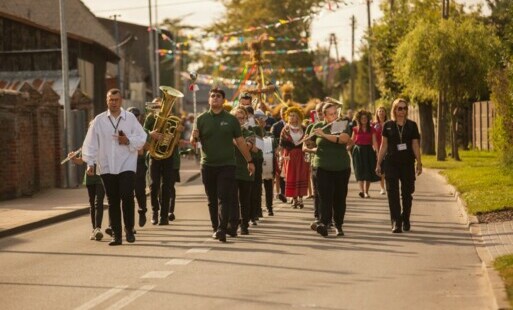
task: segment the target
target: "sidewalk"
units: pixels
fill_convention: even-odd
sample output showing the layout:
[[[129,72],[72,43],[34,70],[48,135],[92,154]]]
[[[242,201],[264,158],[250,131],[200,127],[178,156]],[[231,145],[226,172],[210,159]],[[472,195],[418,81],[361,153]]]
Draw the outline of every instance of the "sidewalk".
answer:
[[[89,212],[89,208],[87,188],[82,185],[80,187],[71,189],[56,188],[44,190],[31,197],[14,199],[5,201],[0,201],[0,238],[9,236],[29,230],[33,229],[86,214]],[[180,173],[181,179],[181,183],[176,183],[178,187],[193,179],[199,176],[199,166],[194,159],[182,159]]]

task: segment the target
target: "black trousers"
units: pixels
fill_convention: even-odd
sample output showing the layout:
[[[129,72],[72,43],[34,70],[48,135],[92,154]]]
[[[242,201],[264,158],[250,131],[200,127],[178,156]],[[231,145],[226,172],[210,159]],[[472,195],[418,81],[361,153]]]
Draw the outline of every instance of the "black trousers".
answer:
[[[147,211],[146,187],[146,177],[147,169],[146,165],[144,161],[138,160],[135,181],[135,195],[138,205],[138,214],[145,214]]]
[[[235,195],[233,193],[235,189],[236,180],[235,179],[235,166],[218,166],[218,167],[202,165],[201,169],[202,179],[207,197],[210,216],[212,227],[215,230],[226,231],[227,227],[229,221],[237,211],[236,204],[233,200]]]
[[[151,179],[150,190],[152,210],[153,212],[158,214],[160,209],[160,219],[167,219],[169,211],[171,192],[171,188],[173,180],[173,158],[171,157],[165,159],[159,160],[150,157],[150,175]]]
[[[173,169],[172,176],[172,178],[170,186],[171,186],[170,191],[170,200],[169,213],[174,213],[175,209],[176,201],[176,191],[175,184],[180,181],[179,169]]]
[[[316,219],[320,218],[319,215],[319,206],[320,202],[318,189],[317,178],[317,167],[312,166],[311,169],[311,174],[312,184],[313,188],[312,189],[314,197],[314,216]]]
[[[263,182],[265,191],[265,195],[266,205],[267,210],[272,210],[273,204],[273,179],[264,179]]]
[[[401,224],[404,219],[409,222],[412,206],[412,195],[415,190],[415,170],[414,163],[394,163],[389,160],[387,160],[384,165],[385,179],[386,183],[387,195],[389,205],[391,220]],[[399,183],[401,184],[401,188],[399,190]],[[401,199],[402,201],[402,211],[401,208]]]
[[[253,181],[236,180],[237,188],[236,192],[236,198],[235,202],[237,206],[237,211],[236,217],[230,219],[230,226],[235,229],[234,222],[236,226],[239,219],[239,213],[240,215],[240,220],[241,226],[247,228],[252,217],[250,211],[251,213],[251,198],[253,187]]]
[[[254,159],[255,170],[254,175],[254,181],[252,182],[251,197],[250,214],[251,218],[255,218],[262,217],[262,185],[263,179],[262,181],[263,165],[263,159]]]
[[[135,172],[131,171],[125,171],[119,174],[102,174],[101,177],[104,184],[109,206],[109,214],[111,226],[116,238],[121,238],[121,208],[122,210],[124,223],[126,231],[132,231],[134,227],[134,194]]]
[[[103,204],[104,200],[105,192],[103,184],[93,184],[91,185],[87,185],[88,194],[90,207],[90,213],[91,221],[93,229],[97,228],[101,228],[103,216],[104,208]]]
[[[319,199],[320,222],[325,225],[329,225],[333,218],[336,226],[342,226],[343,224],[346,210],[346,201],[348,189],[348,185],[351,173],[351,169],[350,168],[340,171],[329,171],[319,167],[317,170],[317,180]]]

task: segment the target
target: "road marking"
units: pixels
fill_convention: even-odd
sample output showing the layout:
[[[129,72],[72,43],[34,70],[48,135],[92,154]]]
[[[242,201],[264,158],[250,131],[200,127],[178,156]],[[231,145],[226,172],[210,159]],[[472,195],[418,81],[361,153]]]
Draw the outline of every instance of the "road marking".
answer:
[[[185,252],[189,254],[202,253],[207,253],[212,248],[192,248]]]
[[[74,310],[84,310],[91,309],[113,296],[122,291],[128,287],[127,285],[121,285],[113,288],[107,291],[93,299],[85,303],[79,307]]]
[[[160,279],[166,278],[174,272],[172,271],[151,271],[141,277],[141,278]]]
[[[129,295],[123,298],[114,304],[107,308],[109,310],[117,310],[122,308],[126,306],[149,291],[153,289],[156,285],[145,285],[134,291]]]
[[[166,265],[186,265],[193,261],[194,260],[189,259],[185,259],[175,258],[167,262]]]

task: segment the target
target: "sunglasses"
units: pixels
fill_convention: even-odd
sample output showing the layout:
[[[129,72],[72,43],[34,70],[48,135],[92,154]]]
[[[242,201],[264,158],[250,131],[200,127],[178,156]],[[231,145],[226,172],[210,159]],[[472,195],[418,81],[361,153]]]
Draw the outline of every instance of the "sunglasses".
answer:
[[[408,111],[408,107],[406,106],[402,107],[397,107],[397,111]]]
[[[222,94],[216,93],[212,93],[211,95],[210,93],[210,98],[223,98]]]

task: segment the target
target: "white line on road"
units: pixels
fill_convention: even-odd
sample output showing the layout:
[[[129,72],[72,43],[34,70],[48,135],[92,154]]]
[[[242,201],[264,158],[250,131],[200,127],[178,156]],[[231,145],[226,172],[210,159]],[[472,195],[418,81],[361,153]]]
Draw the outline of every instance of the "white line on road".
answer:
[[[175,258],[167,262],[166,261],[166,265],[186,265],[193,261],[194,260],[189,259],[185,259]]]
[[[173,273],[173,271],[151,271],[141,277],[142,278],[149,278],[158,279],[162,279],[167,277]]]
[[[129,295],[120,300],[111,306],[106,309],[109,310],[117,310],[122,308],[126,306],[136,299],[140,297],[155,287],[155,285],[145,285],[136,290]]]
[[[113,288],[107,291],[93,299],[85,303],[79,307],[74,310],[86,310],[91,309],[95,307],[104,301],[115,295],[128,287],[127,285],[121,285]]]
[[[185,252],[188,254],[203,253],[207,253],[212,248],[192,248]]]

